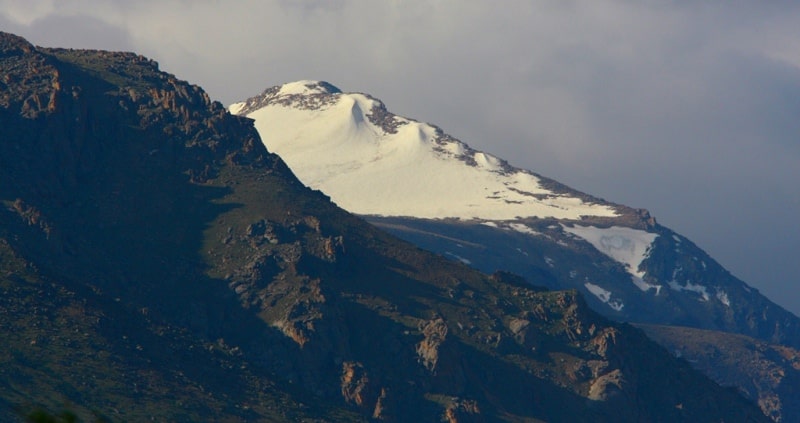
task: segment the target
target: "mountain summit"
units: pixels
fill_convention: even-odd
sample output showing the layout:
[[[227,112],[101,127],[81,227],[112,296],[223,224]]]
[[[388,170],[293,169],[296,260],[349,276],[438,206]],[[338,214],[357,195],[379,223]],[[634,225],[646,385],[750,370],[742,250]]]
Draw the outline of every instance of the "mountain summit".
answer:
[[[330,203],[329,198],[301,184],[278,156],[267,152],[250,120],[231,115],[200,88],[159,70],[156,62],[131,53],[38,48],[10,34],[0,34],[0,336],[0,421],[20,421],[29,409],[70,407],[83,420],[142,421],[449,421],[767,421],[757,408],[734,391],[719,387],[631,327],[612,322],[591,311],[576,291],[540,291],[503,272],[489,276],[394,238]],[[298,95],[334,95],[322,84]]]
[[[344,93],[327,82],[300,81],[268,89],[260,96],[230,106],[231,113],[252,117],[270,149],[284,157],[304,182],[332,196],[339,205],[357,214],[493,220],[544,217],[576,219],[586,216],[612,217],[620,215],[614,206],[582,194],[527,171],[515,168],[497,157],[473,149],[434,126],[391,114],[380,101],[364,94]]]

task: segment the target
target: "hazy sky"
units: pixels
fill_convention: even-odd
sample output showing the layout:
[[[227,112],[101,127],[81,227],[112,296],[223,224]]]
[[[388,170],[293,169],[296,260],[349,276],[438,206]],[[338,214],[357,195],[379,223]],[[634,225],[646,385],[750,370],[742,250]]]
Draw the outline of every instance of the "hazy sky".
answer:
[[[301,79],[324,79],[346,91],[366,92],[384,101],[392,112],[434,124],[474,147],[607,200],[649,209],[659,221],[691,239],[735,274],[777,302],[800,315],[800,57],[800,1],[579,1],[485,0],[175,1],[36,1],[0,0],[0,30],[17,33],[37,45],[136,51],[158,61],[162,69],[201,86],[226,105],[255,95],[270,86]]]

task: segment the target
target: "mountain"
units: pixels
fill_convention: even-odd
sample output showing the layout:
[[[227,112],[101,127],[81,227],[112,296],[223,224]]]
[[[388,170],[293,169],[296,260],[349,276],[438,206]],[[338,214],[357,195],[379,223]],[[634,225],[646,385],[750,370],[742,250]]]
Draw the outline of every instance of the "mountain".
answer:
[[[574,288],[585,293],[596,310],[614,319],[634,322],[679,325],[738,333],[800,347],[800,319],[762,296],[758,291],[731,275],[691,241],[658,223],[645,209],[635,209],[583,194],[533,172],[512,167],[506,161],[475,150],[436,127],[391,114],[381,102],[365,94],[343,92],[326,82],[301,81],[267,89],[260,95],[229,107],[232,113],[253,118],[266,146],[282,156],[303,182],[330,195],[337,204],[417,244],[488,271],[505,268],[554,289]]]
[[[657,223],[647,210],[628,207],[585,194],[531,171],[516,168],[500,158],[473,149],[435,126],[392,114],[382,102],[364,93],[345,93],[327,82],[299,81],[266,89],[264,93],[228,107],[232,113],[252,118],[267,148],[281,156],[304,183],[331,196],[333,201],[375,225],[417,245],[487,272],[503,269],[524,276],[530,283],[552,289],[574,289],[583,294],[593,309],[614,320],[644,324],[694,328],[740,334],[778,345],[800,348],[800,320],[727,271],[690,240]]]
[[[301,184],[279,157],[265,150],[251,120],[233,116],[198,88],[159,70],[156,62],[132,53],[41,48],[11,34],[0,33],[0,341],[0,420],[17,421],[36,408],[31,418],[57,413],[95,421],[532,421],[768,421],[756,407],[731,389],[722,388],[650,340],[639,329],[607,320],[589,309],[576,291],[542,291],[505,272],[488,276],[397,239],[332,204],[326,196]]]

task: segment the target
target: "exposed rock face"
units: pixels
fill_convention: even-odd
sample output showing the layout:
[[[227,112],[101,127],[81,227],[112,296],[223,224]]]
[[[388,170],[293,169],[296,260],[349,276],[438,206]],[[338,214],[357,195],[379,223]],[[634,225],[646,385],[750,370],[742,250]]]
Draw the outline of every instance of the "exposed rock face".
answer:
[[[546,292],[501,275],[492,278],[401,242],[332,205],[327,197],[301,185],[279,158],[265,151],[250,121],[230,115],[198,88],[159,71],[155,63],[134,54],[35,48],[13,36],[0,33],[0,75],[17,75],[5,83],[0,125],[0,345],[0,418],[5,421],[21,420],[13,407],[74,405],[85,421],[103,415],[119,421],[482,421],[698,421],[750,419],[764,421],[758,409],[733,392],[720,388],[651,342],[636,329],[610,322],[590,311],[576,292]]]
[[[617,395],[624,392],[623,385],[624,381],[624,377],[622,373],[619,369],[615,369],[610,372],[596,377],[592,382],[590,386],[588,397],[590,399],[598,401],[605,401],[615,394]]]
[[[486,421],[481,414],[478,405],[475,401],[465,400],[459,400],[458,398],[454,398],[453,402],[446,408],[443,420],[449,423],[481,423]]]
[[[431,372],[435,371],[439,356],[439,348],[446,339],[448,330],[446,323],[440,317],[430,321],[420,323],[420,330],[424,337],[417,345],[416,351],[423,366]]]
[[[361,407],[372,405],[373,411],[373,416],[381,414],[379,410],[374,410],[377,406],[378,394],[375,390],[362,364],[355,362],[344,362],[341,377],[342,395],[345,401]]]

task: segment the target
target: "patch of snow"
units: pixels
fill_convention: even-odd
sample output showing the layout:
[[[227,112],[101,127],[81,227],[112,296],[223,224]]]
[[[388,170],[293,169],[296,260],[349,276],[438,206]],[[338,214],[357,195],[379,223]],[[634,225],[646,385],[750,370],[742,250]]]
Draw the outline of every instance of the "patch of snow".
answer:
[[[597,285],[593,284],[589,282],[584,283],[584,285],[589,292],[596,296],[599,300],[608,305],[613,309],[617,311],[621,311],[624,306],[623,301],[616,300],[612,300],[612,293],[609,291]]]
[[[656,234],[631,228],[614,226],[609,228],[601,228],[590,226],[580,226],[576,225],[572,227],[562,225],[564,231],[583,239],[591,244],[600,252],[623,265],[632,277],[632,282],[641,290],[646,292],[651,289],[656,290],[656,295],[660,294],[661,285],[652,284],[644,281],[645,272],[639,269],[641,264],[648,255],[654,241],[659,236]]]
[[[329,94],[330,92],[322,85],[318,81],[308,80],[303,80],[285,84],[281,86],[277,94],[278,96],[297,95],[322,94]]]
[[[510,223],[509,222],[508,227],[515,231],[531,235],[542,235],[541,233],[536,231],[532,229],[526,225],[519,223]]]
[[[681,285],[674,280],[668,282],[669,287],[674,290],[679,292],[684,291],[694,292],[702,296],[703,301],[708,301],[710,298],[707,288],[704,285],[694,284],[690,281],[686,281],[686,285]]]
[[[593,283],[586,282],[584,285],[591,294],[595,295],[599,299],[605,303],[609,301],[611,297],[611,292],[597,285],[591,284]]]
[[[464,264],[470,265],[471,263],[471,261],[458,255],[448,251],[444,253],[445,254],[463,263]]]
[[[530,256],[529,255],[526,251],[521,250],[520,248],[516,248],[517,251],[526,256]]]
[[[455,142],[448,142],[450,143],[445,143],[442,147],[444,150],[457,157],[466,154],[466,149],[463,143]]]
[[[500,161],[495,157],[489,154],[481,152],[476,152],[473,157],[477,165],[480,167],[491,171],[498,172],[502,171],[502,165]]]
[[[442,140],[442,132],[437,127],[407,119],[394,118],[394,122],[404,123],[387,129],[372,122],[368,117],[383,106],[380,102],[366,95],[355,93],[331,93],[329,100],[316,102],[314,107],[295,107],[295,103],[302,104],[305,94],[324,94],[326,89],[315,81],[301,81],[280,86],[278,97],[292,101],[273,101],[261,108],[248,113],[268,150],[279,154],[303,183],[328,195],[340,206],[357,214],[438,218],[512,220],[520,217],[549,217],[580,220],[582,216],[618,216],[616,210],[610,206],[585,202],[572,194],[554,192],[542,186],[538,177],[528,171],[513,168],[494,156],[474,150],[459,141],[450,139]],[[230,107],[232,112],[245,110],[240,102]]]
[[[554,266],[554,260],[551,258],[547,256],[544,256],[544,260],[549,267],[553,268]]]
[[[245,106],[247,102],[240,102],[232,104],[228,107],[228,111],[232,114],[235,115],[239,113]]]
[[[653,284],[645,281],[641,278],[636,276],[632,276],[632,281],[636,287],[645,292],[653,288],[656,292],[655,296],[659,296],[662,285],[658,284]]]
[[[726,292],[718,288],[717,287],[716,297],[720,302],[729,307],[730,307],[730,301]]]
[[[577,277],[577,273],[578,274],[576,270],[571,270],[569,273],[569,277],[573,279]]]

